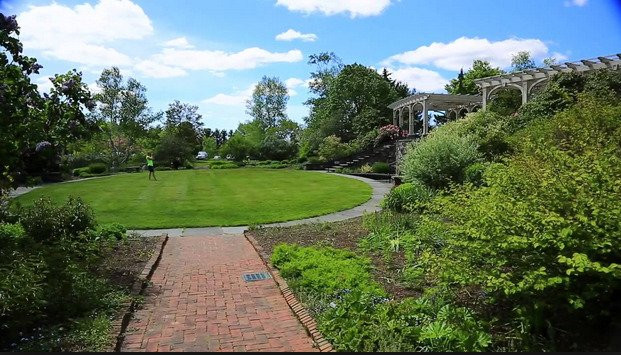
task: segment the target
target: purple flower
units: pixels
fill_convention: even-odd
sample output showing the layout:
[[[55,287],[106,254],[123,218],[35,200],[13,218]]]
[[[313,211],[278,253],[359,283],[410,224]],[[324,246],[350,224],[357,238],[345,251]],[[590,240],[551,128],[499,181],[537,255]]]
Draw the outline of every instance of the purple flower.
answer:
[[[66,94],[70,92],[75,85],[75,81],[73,79],[69,79],[69,80],[63,83],[61,88],[61,92],[64,94]]]
[[[52,146],[50,142],[46,141],[42,141],[42,142],[37,143],[35,150],[38,153],[42,152],[48,149]]]
[[[18,26],[16,19],[16,15],[8,16],[6,16],[0,13],[0,31],[5,31],[9,33],[17,31],[19,27]]]
[[[31,66],[30,71],[30,72],[34,73],[39,74],[39,70],[44,67],[43,66],[37,63],[35,63]]]

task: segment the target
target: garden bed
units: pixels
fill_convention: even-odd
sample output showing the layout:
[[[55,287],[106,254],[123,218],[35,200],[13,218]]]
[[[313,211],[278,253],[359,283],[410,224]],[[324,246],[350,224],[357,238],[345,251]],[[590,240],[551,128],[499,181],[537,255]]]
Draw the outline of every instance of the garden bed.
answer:
[[[247,232],[252,235],[267,254],[271,256],[276,246],[283,243],[304,246],[328,246],[363,253],[358,246],[359,240],[370,233],[364,228],[362,221],[363,217],[359,217],[344,221],[331,223],[309,224],[290,227],[282,227],[255,229]],[[400,282],[402,269],[405,263],[402,253],[398,253],[390,260],[386,260],[380,253],[367,255],[372,259],[374,279],[389,293],[396,299],[401,299],[406,297],[417,296],[418,292],[406,287]]]

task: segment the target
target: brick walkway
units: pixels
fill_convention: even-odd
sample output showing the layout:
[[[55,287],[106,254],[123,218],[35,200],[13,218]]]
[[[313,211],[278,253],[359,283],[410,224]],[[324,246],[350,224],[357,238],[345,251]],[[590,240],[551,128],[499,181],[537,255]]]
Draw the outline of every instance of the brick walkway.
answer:
[[[153,284],[147,288],[146,298],[142,309],[137,310],[127,329],[122,351],[316,351],[312,346],[312,341],[300,323],[291,311],[273,279],[247,283],[242,278],[243,273],[267,271],[257,253],[243,236],[231,236],[220,236],[171,238],[165,248],[162,259],[151,280]]]

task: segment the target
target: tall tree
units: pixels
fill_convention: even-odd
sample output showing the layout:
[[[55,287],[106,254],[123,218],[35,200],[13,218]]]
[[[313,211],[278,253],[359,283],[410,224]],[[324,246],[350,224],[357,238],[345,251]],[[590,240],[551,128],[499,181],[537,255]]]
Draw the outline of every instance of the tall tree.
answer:
[[[82,80],[82,75],[74,70],[62,75],[57,75],[52,79],[53,89],[42,97],[39,93],[36,85],[31,82],[30,75],[37,74],[42,67],[35,59],[22,54],[23,46],[18,38],[20,31],[15,16],[6,16],[0,13],[0,198],[7,188],[16,186],[19,181],[27,176],[27,164],[33,160],[44,159],[45,165],[52,164],[67,143],[85,136],[95,127],[85,114],[86,110],[94,108],[90,93]]]
[[[104,69],[97,83],[101,93],[96,94],[95,98],[98,103],[93,115],[100,123],[107,145],[106,157],[110,166],[116,168],[127,162],[131,155],[137,151],[139,139],[145,135],[149,125],[160,118],[162,114],[153,114],[149,106],[146,96],[146,88],[135,79],[129,78],[126,82],[117,66],[108,69]]]
[[[264,129],[272,128],[277,126],[279,122],[287,118],[286,110],[289,97],[286,85],[279,79],[275,77],[271,77],[264,76],[260,82],[255,87],[252,98],[247,101],[247,113],[260,123]]]
[[[536,68],[535,61],[531,57],[530,52],[526,51],[521,51],[516,54],[512,56],[512,72],[517,72],[526,70]]]
[[[309,85],[309,90],[320,98],[325,97],[327,89],[332,80],[337,76],[344,67],[340,58],[333,52],[322,52],[317,54],[313,54],[309,56],[308,64],[316,66],[316,70],[310,74],[311,79]],[[308,101],[312,102],[313,98]]]
[[[165,112],[165,116],[166,120],[165,125],[168,127],[178,126],[181,122],[187,122],[196,130],[198,134],[202,136],[202,128],[203,124],[202,119],[202,115],[198,113],[198,106],[180,102],[179,100],[176,100],[170,104],[168,108]]]
[[[392,111],[386,107],[400,97],[392,85],[373,69],[359,64],[352,64],[344,67],[328,88],[325,104],[313,107],[316,115],[314,119],[318,120],[324,137],[335,135],[344,142],[348,142],[392,121]]]
[[[396,80],[391,78],[391,73],[385,67],[382,72],[382,77],[387,81],[388,81],[398,94],[400,98],[404,98],[408,96],[416,94],[416,88],[410,89],[407,84]]]
[[[465,74],[461,71],[457,78],[451,80],[450,83],[445,86],[446,91],[450,94],[457,95],[476,95],[480,94],[478,88],[474,82],[474,80],[482,78],[504,74],[504,71],[499,68],[492,67],[489,62],[480,60],[474,60],[472,68],[468,70]]]

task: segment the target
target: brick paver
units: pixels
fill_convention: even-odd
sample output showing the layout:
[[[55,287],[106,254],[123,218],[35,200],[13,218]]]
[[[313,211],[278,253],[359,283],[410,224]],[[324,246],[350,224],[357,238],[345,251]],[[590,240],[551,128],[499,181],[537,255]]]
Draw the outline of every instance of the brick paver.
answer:
[[[135,314],[128,327],[122,347],[122,351],[318,351],[312,347],[312,341],[301,324],[291,311],[273,279],[248,283],[242,280],[243,273],[267,271],[259,256],[244,236],[219,236],[171,238],[165,248],[162,259],[151,280],[152,284],[147,289],[145,303]]]

